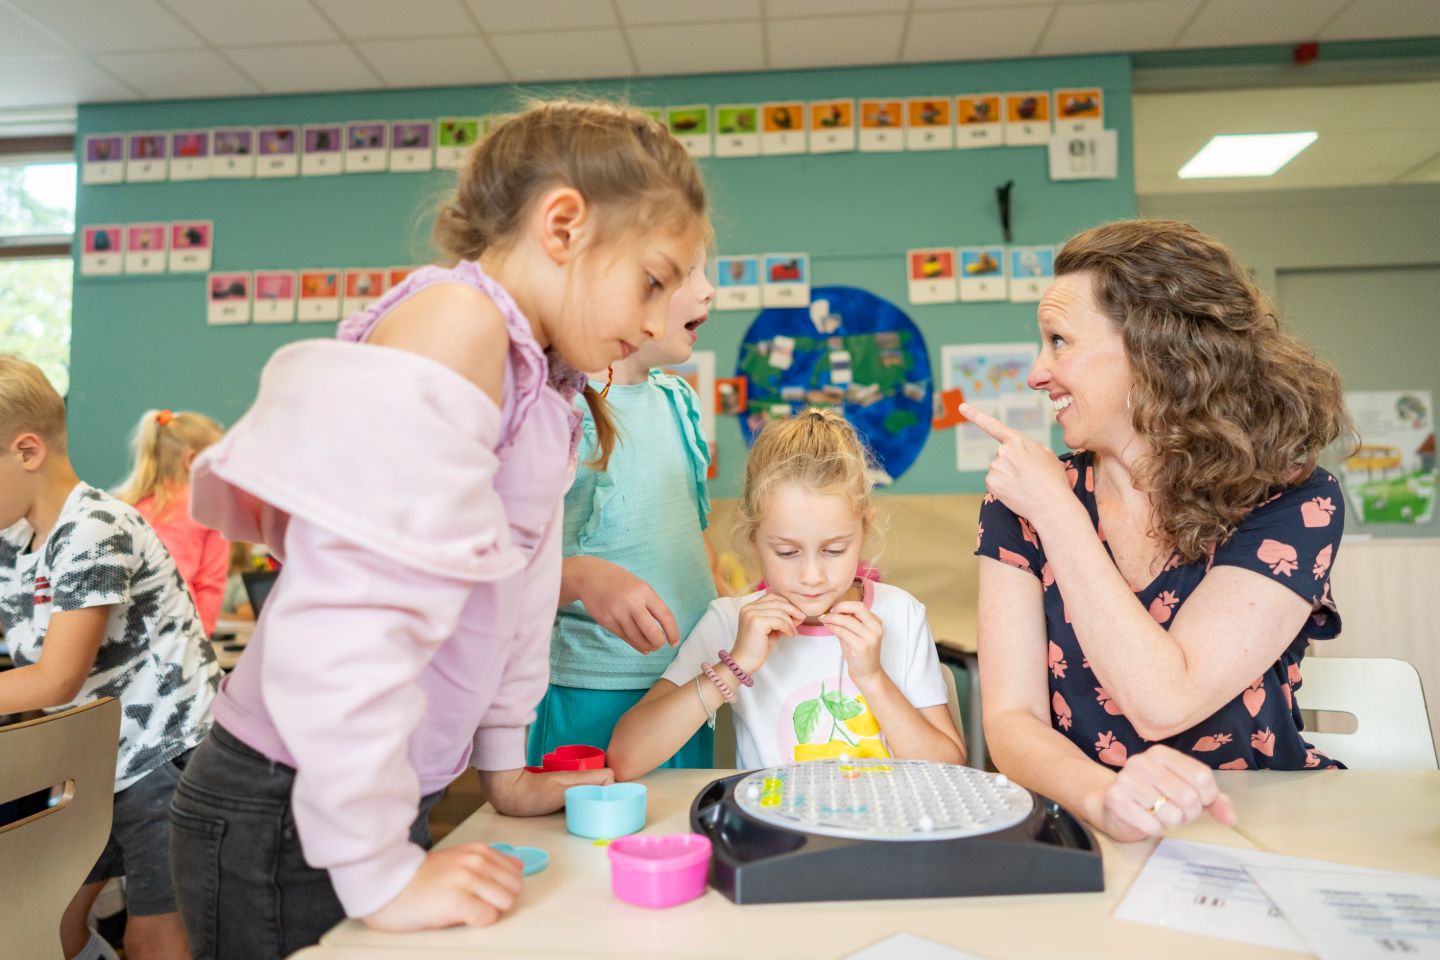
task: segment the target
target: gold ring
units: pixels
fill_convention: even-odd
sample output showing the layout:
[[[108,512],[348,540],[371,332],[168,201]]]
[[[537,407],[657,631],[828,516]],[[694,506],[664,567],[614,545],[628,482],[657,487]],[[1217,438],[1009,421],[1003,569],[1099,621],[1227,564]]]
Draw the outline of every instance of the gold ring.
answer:
[[[1169,802],[1167,797],[1163,794],[1160,794],[1155,802],[1151,806],[1147,808],[1146,812],[1153,816],[1158,815],[1159,811]]]

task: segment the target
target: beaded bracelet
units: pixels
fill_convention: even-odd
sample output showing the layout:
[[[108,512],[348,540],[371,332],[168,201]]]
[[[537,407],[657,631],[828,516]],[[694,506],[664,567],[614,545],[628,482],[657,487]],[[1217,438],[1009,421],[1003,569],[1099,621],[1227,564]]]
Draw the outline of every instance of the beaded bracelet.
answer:
[[[734,694],[715,671],[711,665],[707,664],[702,664],[702,670],[704,673],[719,690],[726,702],[733,704],[737,701]]]
[[[734,660],[728,650],[722,649],[717,652],[720,659],[735,675],[745,687],[754,687],[754,679],[744,671]]]
[[[705,700],[700,681],[700,675],[695,676],[695,688],[703,709],[707,716],[707,725],[709,729],[714,730],[717,718],[715,712],[711,711]]]

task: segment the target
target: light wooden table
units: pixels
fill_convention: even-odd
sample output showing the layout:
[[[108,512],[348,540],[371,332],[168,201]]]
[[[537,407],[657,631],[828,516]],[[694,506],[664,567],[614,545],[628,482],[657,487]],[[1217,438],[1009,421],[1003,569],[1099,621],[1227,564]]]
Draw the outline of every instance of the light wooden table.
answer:
[[[1294,958],[1295,954],[1114,920],[1111,915],[1154,847],[1154,841],[1121,845],[1102,838],[1106,888],[1103,893],[985,898],[815,903],[737,906],[713,890],[687,904],[658,912],[628,905],[611,896],[606,848],[566,833],[562,815],[524,819],[501,817],[487,806],[446,837],[445,846],[473,840],[543,847],[552,857],[548,869],[527,879],[525,892],[513,912],[493,927],[398,935],[376,933],[351,920],[336,927],[315,947],[296,955],[307,960],[393,960],[401,955],[438,960],[468,956],[721,958],[837,958],[904,930],[997,960],[1099,957],[1111,960],[1127,958]],[[1440,772],[1352,771],[1301,773],[1220,772],[1222,787],[1236,800],[1244,835],[1205,819],[1173,833],[1178,838],[1374,867],[1440,875]],[[644,779],[650,789],[647,834],[687,832],[689,802],[705,784],[731,771],[659,771]]]

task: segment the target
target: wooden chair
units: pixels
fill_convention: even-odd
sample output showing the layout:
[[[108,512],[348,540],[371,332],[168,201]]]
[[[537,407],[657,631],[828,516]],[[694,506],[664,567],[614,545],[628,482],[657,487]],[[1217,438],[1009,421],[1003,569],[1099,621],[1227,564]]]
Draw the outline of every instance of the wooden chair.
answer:
[[[1321,751],[1355,769],[1437,769],[1436,754],[1421,681],[1415,668],[1404,660],[1385,658],[1347,658],[1327,656],[1306,657],[1301,664],[1303,682],[1295,697],[1303,711],[1347,713],[1354,716],[1356,725],[1353,735],[1306,729],[1301,736]]]
[[[0,903],[17,922],[9,922],[0,938],[0,960],[32,960],[43,957],[62,957],[59,931],[62,914],[104,849],[111,826],[116,761],[121,713],[119,701],[109,698],[31,721],[0,727],[0,797],[7,801],[59,786],[59,800],[45,810],[0,828]]]

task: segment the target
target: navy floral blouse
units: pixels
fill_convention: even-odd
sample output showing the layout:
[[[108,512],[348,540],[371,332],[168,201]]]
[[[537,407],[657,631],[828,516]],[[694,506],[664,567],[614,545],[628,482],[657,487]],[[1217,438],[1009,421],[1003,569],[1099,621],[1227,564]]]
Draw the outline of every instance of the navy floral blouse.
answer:
[[[1277,662],[1213,715],[1188,730],[1161,742],[1218,769],[1293,769],[1344,766],[1305,743],[1296,692],[1301,687],[1301,661],[1310,642],[1337,637],[1342,622],[1331,596],[1329,574],[1343,530],[1344,506],[1338,481],[1318,467],[1306,481],[1277,493],[1254,509],[1209,557],[1184,565],[1174,556],[1158,576],[1135,596],[1157,622],[1166,627],[1214,564],[1239,566],[1281,583],[1312,604],[1312,613]],[[1047,661],[1052,725],[1098,762],[1117,768],[1153,743],[1140,737],[1097,679],[1070,623],[1065,603],[1033,526],[987,494],[982,505],[976,553],[1028,571],[1042,582],[1048,639]],[[1085,507],[1101,541],[1105,541],[1097,513],[1091,453],[1081,452],[1062,456],[1075,495]]]

